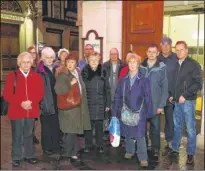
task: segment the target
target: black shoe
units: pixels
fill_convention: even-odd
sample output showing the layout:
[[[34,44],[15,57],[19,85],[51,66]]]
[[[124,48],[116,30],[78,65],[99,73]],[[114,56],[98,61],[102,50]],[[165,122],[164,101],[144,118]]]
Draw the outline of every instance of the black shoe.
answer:
[[[36,158],[26,159],[27,158],[23,159],[30,164],[34,164],[38,163],[37,159]]]
[[[91,148],[89,147],[85,147],[84,149],[84,153],[89,153]]]
[[[48,155],[52,155],[54,153],[50,150],[46,150],[45,149],[44,154]]]
[[[178,157],[179,156],[179,152],[173,151],[172,148],[168,154],[170,156],[174,157]]]
[[[20,163],[20,160],[13,160],[12,165],[14,167],[19,167]]]
[[[33,138],[34,145],[35,144],[39,144],[39,141],[35,135]]]
[[[102,146],[98,147],[99,154],[100,153],[104,153],[104,150]]]
[[[194,156],[192,155],[187,155],[187,158],[186,163],[189,164],[193,164],[194,162]]]

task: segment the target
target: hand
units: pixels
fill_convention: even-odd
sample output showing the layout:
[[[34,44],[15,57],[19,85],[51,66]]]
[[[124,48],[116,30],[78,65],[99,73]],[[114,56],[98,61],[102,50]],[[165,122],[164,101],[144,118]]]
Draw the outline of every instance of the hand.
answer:
[[[173,103],[173,99],[175,98],[171,97],[169,99],[170,104],[171,103]]]
[[[72,86],[74,84],[77,83],[77,79],[76,78],[72,78],[71,83]]]
[[[105,111],[107,112],[111,109],[109,107],[106,107]]]
[[[157,110],[157,114],[161,114],[164,110],[163,108],[158,108]]]
[[[32,105],[31,107],[32,102],[29,100],[25,101],[24,100],[21,104],[21,107],[26,110],[32,109]]]
[[[186,99],[182,96],[180,96],[179,99],[179,103],[183,104],[184,103]]]

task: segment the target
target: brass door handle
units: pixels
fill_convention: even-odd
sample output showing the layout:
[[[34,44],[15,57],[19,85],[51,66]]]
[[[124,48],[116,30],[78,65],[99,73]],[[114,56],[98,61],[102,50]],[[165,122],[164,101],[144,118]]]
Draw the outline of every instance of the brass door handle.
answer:
[[[133,46],[134,45],[130,44],[130,51],[133,51]]]

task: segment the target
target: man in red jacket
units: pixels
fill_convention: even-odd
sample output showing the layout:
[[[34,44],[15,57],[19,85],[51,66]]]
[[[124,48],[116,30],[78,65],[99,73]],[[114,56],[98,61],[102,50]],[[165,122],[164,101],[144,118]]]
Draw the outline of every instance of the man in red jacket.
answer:
[[[39,107],[39,103],[43,97],[44,92],[42,79],[39,74],[31,70],[31,67],[33,63],[33,59],[30,53],[26,52],[22,52],[17,58],[17,63],[19,68],[16,72],[16,80],[15,78],[15,73],[13,72],[9,73],[6,78],[6,81],[3,93],[4,98],[9,104],[8,112],[8,116],[11,121],[12,135],[12,154],[13,166],[17,168],[20,164],[20,162],[22,155],[22,146],[24,146],[24,158],[28,163],[33,164],[37,163],[37,160],[35,156],[33,140],[33,133],[34,119],[39,117],[40,111]],[[15,92],[13,91],[14,87],[14,79],[16,81]]]

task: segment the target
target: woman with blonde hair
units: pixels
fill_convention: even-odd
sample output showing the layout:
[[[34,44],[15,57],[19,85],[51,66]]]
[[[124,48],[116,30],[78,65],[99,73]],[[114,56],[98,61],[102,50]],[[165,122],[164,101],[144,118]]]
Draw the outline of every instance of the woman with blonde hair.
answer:
[[[142,168],[148,166],[147,147],[146,148],[145,133],[146,119],[151,117],[153,113],[152,112],[152,107],[151,92],[149,80],[146,78],[144,76],[139,70],[141,59],[137,54],[132,54],[127,57],[126,61],[128,64],[128,72],[126,76],[121,78],[116,90],[114,98],[113,108],[112,112],[112,116],[120,119],[121,134],[125,139],[127,145],[129,140],[137,144],[136,152]],[[126,147],[127,152],[128,147]]]
[[[95,52],[94,54],[90,55],[88,59],[88,63],[83,69],[81,74],[86,87],[87,96],[88,102],[88,106],[90,115],[91,123],[92,130],[95,128],[95,133],[96,145],[100,153],[104,153],[103,144],[103,122],[105,118],[105,112],[107,112],[110,110],[111,102],[110,89],[109,82],[106,70],[103,69],[101,63],[100,65],[100,60],[101,58],[99,54]],[[85,131],[85,143],[86,147],[83,152],[88,152],[92,149],[93,145],[93,131],[89,131]]]
[[[71,109],[63,109],[59,108],[59,118],[60,128],[63,133],[62,144],[63,149],[61,156],[63,157],[70,158],[71,162],[79,162],[80,160],[77,155],[77,134],[83,134],[85,129],[86,130],[91,130],[90,121],[88,110],[86,92],[85,85],[83,81],[81,76],[80,71],[77,67],[77,60],[78,62],[77,56],[73,54],[69,54],[65,59],[65,66],[60,68],[57,74],[56,72],[56,79],[55,90],[57,95],[59,96],[67,94],[71,90],[73,85],[77,83],[77,84],[79,88],[79,94],[76,94],[76,96],[80,96],[81,100],[81,104]]]
[[[41,125],[41,142],[42,148],[45,154],[50,155],[54,153],[59,152],[60,148],[60,143],[59,145],[60,137],[60,131],[58,118],[57,97],[54,88],[56,82],[55,75],[56,70],[57,66],[54,62],[55,58],[56,58],[55,53],[52,48],[48,47],[46,47],[42,50],[41,55],[41,60],[37,69],[37,71],[41,76],[43,80],[45,93],[43,99],[40,104],[41,113],[40,117]]]

